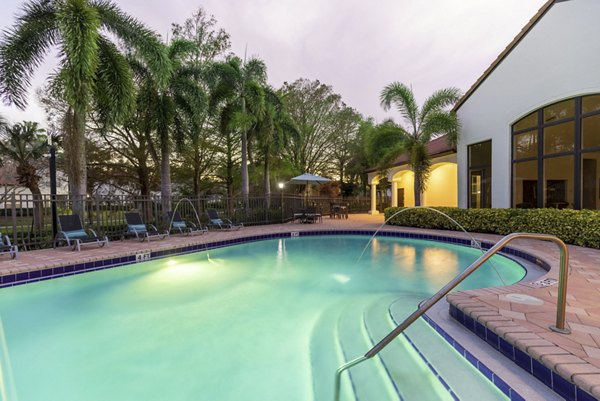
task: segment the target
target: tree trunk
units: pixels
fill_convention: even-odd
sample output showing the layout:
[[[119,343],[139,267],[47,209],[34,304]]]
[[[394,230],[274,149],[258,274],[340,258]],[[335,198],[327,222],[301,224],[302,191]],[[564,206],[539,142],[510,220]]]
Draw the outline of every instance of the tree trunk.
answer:
[[[200,157],[199,152],[198,145],[195,145],[194,152],[194,163],[193,170],[194,168],[193,183],[193,193],[196,197],[200,198],[200,182],[201,176]]]
[[[233,163],[233,147],[231,135],[227,134],[227,149],[226,178],[225,176],[227,191],[227,203],[228,215],[232,215],[232,202],[234,193],[233,182],[233,172],[234,168]]]
[[[29,188],[30,192],[31,190],[33,201],[33,217],[34,229],[37,231],[41,231],[43,227],[43,210],[42,195],[39,187],[37,182],[31,182]]]
[[[266,209],[270,209],[271,198],[270,177],[269,165],[269,161],[268,152],[265,156],[264,165],[264,169],[263,178],[265,195],[266,205]]]
[[[248,211],[249,201],[249,183],[247,155],[247,132],[246,127],[243,127],[241,137],[241,174],[242,194],[246,212]],[[242,97],[242,113],[244,116],[246,106],[244,97]]]
[[[414,177],[414,200],[415,206],[421,206],[421,195],[422,191],[421,180],[417,178],[417,172],[415,172]]]
[[[148,167],[144,164],[143,166],[141,163],[138,167],[138,177],[140,184],[140,195],[144,197],[148,197],[150,194],[150,189],[149,174]]]
[[[163,144],[161,147],[161,196],[162,214],[166,213],[171,210],[171,201],[172,193],[170,171],[170,154],[168,144]]]
[[[74,109],[73,114],[73,125],[69,137],[67,148],[68,152],[65,156],[69,161],[69,179],[71,183],[70,189],[72,190],[71,197],[73,204],[73,213],[79,215],[84,220],[85,202],[87,183],[87,171],[85,147],[85,109]]]

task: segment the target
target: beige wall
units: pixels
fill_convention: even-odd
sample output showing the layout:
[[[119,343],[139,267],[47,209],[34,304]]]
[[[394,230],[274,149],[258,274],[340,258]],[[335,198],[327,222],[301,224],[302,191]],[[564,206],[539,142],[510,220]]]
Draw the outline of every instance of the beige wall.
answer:
[[[458,203],[457,172],[457,164],[453,163],[439,163],[432,166],[431,174],[427,185],[428,189],[424,194],[423,204],[427,206],[440,206],[457,207]]]
[[[445,162],[433,164],[428,184],[428,188],[423,195],[421,203],[425,206],[440,206],[457,207],[458,202],[457,185],[457,167],[456,163]],[[408,170],[402,170],[393,175],[392,180],[397,183],[398,188],[404,188],[404,207],[414,207],[414,175],[412,171]]]
[[[393,177],[393,181],[397,183],[398,188],[404,188],[404,207],[414,207],[414,175],[412,171],[407,170],[396,173]]]

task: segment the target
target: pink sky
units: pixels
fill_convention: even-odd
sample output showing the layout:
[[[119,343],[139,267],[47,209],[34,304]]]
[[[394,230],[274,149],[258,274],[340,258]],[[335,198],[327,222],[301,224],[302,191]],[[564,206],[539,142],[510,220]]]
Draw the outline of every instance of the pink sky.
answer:
[[[230,33],[234,52],[242,56],[246,45],[250,54],[266,60],[270,83],[277,88],[284,82],[302,78],[317,79],[332,86],[345,102],[365,116],[373,116],[379,121],[394,116],[393,111],[385,112],[379,106],[379,93],[384,86],[396,80],[411,85],[420,101],[438,88],[454,86],[466,91],[544,3],[546,0],[401,0],[380,0],[372,2],[353,0],[208,0],[195,4],[187,0],[117,0],[117,4],[125,11],[133,15],[165,37],[172,22],[182,22],[200,5],[218,20],[218,25]],[[0,113],[12,121],[26,119],[44,122],[43,112],[38,106],[32,89],[28,108],[25,112],[0,104]],[[11,25],[22,1],[4,0],[0,12],[0,25],[3,29]],[[51,62],[37,73],[32,87],[40,87],[51,68]]]

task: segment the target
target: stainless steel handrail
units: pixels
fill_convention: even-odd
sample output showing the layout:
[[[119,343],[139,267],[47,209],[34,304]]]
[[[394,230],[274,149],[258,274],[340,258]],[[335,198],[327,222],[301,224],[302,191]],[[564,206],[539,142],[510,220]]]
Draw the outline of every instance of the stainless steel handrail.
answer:
[[[556,325],[550,326],[550,330],[564,334],[569,334],[570,330],[566,326],[566,292],[568,273],[568,263],[569,255],[568,250],[564,242],[555,236],[547,234],[519,233],[513,233],[504,237],[462,272],[458,275],[435,294],[424,302],[421,306],[364,355],[349,362],[339,367],[336,372],[335,383],[334,400],[338,401],[340,396],[341,374],[348,369],[365,361],[376,355],[415,321],[465,279],[501,249],[514,239],[536,239],[554,242],[559,247],[560,253],[559,284],[557,307]]]

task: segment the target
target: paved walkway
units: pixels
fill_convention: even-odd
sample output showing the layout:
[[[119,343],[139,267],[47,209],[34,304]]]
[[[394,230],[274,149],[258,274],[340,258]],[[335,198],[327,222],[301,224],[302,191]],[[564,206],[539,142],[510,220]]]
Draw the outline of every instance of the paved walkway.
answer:
[[[553,285],[543,288],[536,288],[530,283],[524,282],[508,287],[465,291],[449,295],[449,302],[543,364],[600,399],[600,251],[577,247],[569,246],[571,274],[568,279],[568,293],[567,322],[572,332],[568,335],[554,333],[547,328],[554,323],[556,312],[557,286]],[[266,226],[248,227],[232,232],[210,232],[206,235],[191,237],[172,236],[166,240],[143,243],[133,240],[111,242],[108,249],[89,247],[80,252],[73,252],[66,248],[22,252],[17,260],[9,260],[7,256],[0,257],[0,276],[52,267],[104,259],[109,251],[112,257],[132,255],[139,252],[163,250],[239,237],[281,232],[310,230],[359,229],[375,230],[383,223],[383,216],[351,215],[348,220],[333,220],[325,217],[322,223],[305,225],[292,223]],[[528,240],[515,240],[510,246],[527,252],[550,263],[551,269],[545,277],[558,279],[558,250],[554,244],[545,242]],[[437,234],[465,238],[463,233],[400,228],[386,225],[383,230],[402,230],[427,234]],[[541,305],[527,305],[506,297],[510,293],[520,293],[532,296],[544,303]],[[478,240],[497,241],[499,236],[483,234],[474,234]]]

